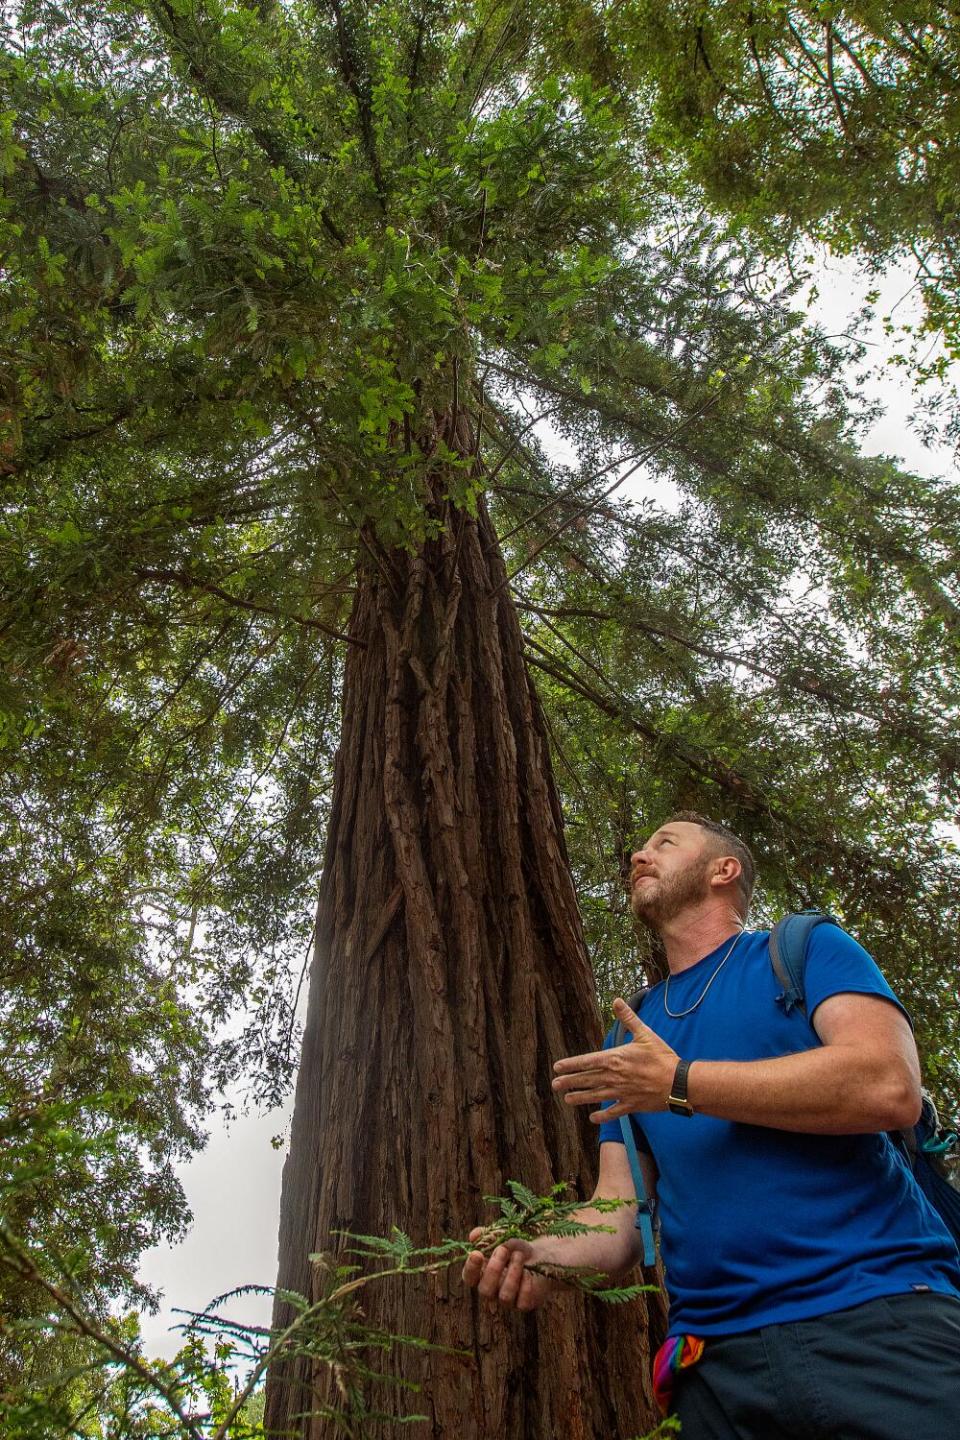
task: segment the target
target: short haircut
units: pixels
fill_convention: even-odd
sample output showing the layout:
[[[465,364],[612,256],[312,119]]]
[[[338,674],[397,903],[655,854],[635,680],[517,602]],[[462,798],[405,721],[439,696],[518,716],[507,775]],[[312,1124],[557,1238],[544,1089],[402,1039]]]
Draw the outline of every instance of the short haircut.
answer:
[[[754,890],[756,870],[754,858],[747,844],[732,831],[722,824],[691,810],[677,811],[663,821],[662,825],[673,823],[688,823],[697,825],[716,838],[715,854],[727,853],[733,855],[741,863],[741,874],[738,881],[738,887],[743,899],[743,915],[747,915]]]

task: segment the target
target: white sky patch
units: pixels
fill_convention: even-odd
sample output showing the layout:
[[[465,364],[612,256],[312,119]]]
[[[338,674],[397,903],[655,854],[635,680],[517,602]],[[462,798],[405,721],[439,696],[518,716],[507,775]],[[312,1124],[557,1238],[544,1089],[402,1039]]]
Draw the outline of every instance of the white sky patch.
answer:
[[[280,1182],[293,1105],[292,1096],[286,1106],[265,1116],[239,1115],[228,1126],[215,1124],[205,1150],[177,1170],[195,1218],[188,1237],[178,1246],[161,1245],[145,1252],[138,1272],[142,1281],[163,1291],[162,1309],[155,1315],[143,1315],[142,1324],[146,1354],[169,1360],[183,1344],[183,1333],[170,1328],[184,1323],[188,1317],[172,1313],[175,1308],[200,1311],[217,1295],[246,1284],[274,1285],[277,1273]],[[270,1298],[246,1295],[222,1311],[242,1323],[269,1324]],[[285,1142],[278,1151],[271,1144],[272,1137],[282,1134]]]
[[[818,292],[806,308],[810,320],[819,324],[828,336],[853,333],[868,348],[863,367],[870,371],[864,388],[868,399],[879,401],[885,411],[871,427],[865,451],[895,456],[910,470],[926,477],[956,477],[957,457],[949,444],[925,445],[910,420],[918,401],[907,370],[890,363],[896,347],[883,329],[886,316],[896,326],[919,325],[924,310],[912,267],[904,263],[889,266],[881,277],[866,276],[858,262],[821,253],[812,268],[811,281]],[[879,292],[870,326],[855,325],[866,294],[872,289]],[[932,336],[927,359],[939,352],[939,342]],[[951,366],[954,383],[960,383],[960,365]]]

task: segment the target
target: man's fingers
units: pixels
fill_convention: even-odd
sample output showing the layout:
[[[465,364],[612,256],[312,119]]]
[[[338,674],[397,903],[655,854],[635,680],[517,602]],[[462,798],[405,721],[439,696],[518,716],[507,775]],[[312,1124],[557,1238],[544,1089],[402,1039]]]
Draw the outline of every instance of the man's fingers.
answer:
[[[515,1305],[524,1274],[524,1266],[534,1253],[528,1243],[520,1241],[512,1241],[497,1247],[485,1261],[475,1287],[481,1296],[511,1308]],[[478,1267],[472,1264],[475,1252],[468,1257],[464,1270],[464,1277],[469,1283],[473,1283],[470,1278],[479,1275]]]
[[[532,1259],[534,1253],[528,1243],[515,1241],[500,1246],[488,1257],[477,1251],[469,1253],[463,1268],[464,1281],[475,1288],[480,1295],[505,1307],[526,1311],[536,1309],[544,1297],[545,1289],[540,1278],[526,1269],[527,1262]]]
[[[477,1240],[484,1232],[484,1227],[478,1226],[470,1230],[468,1238],[471,1240]]]
[[[467,1285],[476,1286],[482,1275],[487,1258],[479,1250],[469,1254],[463,1267],[462,1278]]]
[[[564,1094],[564,1103],[572,1105],[592,1104],[612,1100],[616,1101],[620,1098],[618,1092],[608,1088],[588,1090],[571,1090]]]
[[[482,1276],[477,1287],[478,1293],[488,1298],[493,1298],[498,1295],[510,1253],[505,1246],[500,1246],[488,1257]]]
[[[630,1106],[618,1103],[603,1109],[592,1112],[588,1117],[591,1122],[598,1125],[607,1121],[614,1120],[631,1113]]]
[[[553,1066],[554,1071],[558,1076],[578,1071],[598,1069],[605,1064],[609,1056],[609,1051],[603,1051],[570,1057],[566,1057],[555,1062]]]
[[[537,1307],[538,1297],[537,1277],[526,1270],[523,1275],[516,1303],[516,1308],[521,1311],[530,1311]]]
[[[583,1076],[579,1084],[567,1084],[563,1088],[563,1104],[599,1104],[601,1100],[619,1100],[623,1093],[623,1084],[616,1084],[611,1080],[601,1080],[596,1076]]]
[[[551,1083],[553,1091],[560,1094],[589,1085],[597,1086],[611,1083],[612,1075],[609,1068],[606,1064],[576,1072],[571,1072],[554,1078]]]
[[[612,1008],[615,1018],[628,1029],[635,1039],[644,1039],[652,1033],[649,1028],[637,1015],[622,997],[618,997],[614,1000]]]
[[[525,1256],[521,1250],[514,1250],[511,1254],[504,1273],[499,1292],[499,1299],[502,1304],[512,1306],[515,1302],[519,1293],[524,1276]]]

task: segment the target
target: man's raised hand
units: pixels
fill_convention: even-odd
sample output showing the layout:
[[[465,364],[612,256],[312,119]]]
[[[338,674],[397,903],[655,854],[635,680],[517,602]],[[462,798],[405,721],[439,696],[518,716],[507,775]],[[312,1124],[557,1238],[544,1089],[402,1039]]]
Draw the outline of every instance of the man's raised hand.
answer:
[[[602,1051],[562,1059],[554,1063],[555,1077],[551,1086],[569,1104],[598,1106],[604,1102],[613,1102],[607,1109],[595,1109],[589,1117],[592,1122],[599,1123],[635,1111],[665,1111],[679,1056],[647,1026],[620,996],[613,1004],[614,1016],[633,1037],[628,1043]]]

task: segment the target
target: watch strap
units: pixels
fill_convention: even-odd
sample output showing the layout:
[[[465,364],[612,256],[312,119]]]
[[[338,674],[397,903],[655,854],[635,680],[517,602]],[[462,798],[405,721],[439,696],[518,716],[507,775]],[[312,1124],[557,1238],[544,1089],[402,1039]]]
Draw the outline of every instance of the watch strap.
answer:
[[[673,1113],[689,1117],[694,1114],[693,1108],[688,1099],[688,1074],[692,1061],[680,1059],[676,1067],[667,1103],[669,1110]]]

